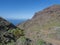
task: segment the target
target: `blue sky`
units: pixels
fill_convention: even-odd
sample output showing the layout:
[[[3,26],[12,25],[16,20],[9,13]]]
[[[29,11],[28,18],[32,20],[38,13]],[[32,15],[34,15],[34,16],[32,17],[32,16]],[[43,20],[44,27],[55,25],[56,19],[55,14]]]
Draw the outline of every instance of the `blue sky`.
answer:
[[[48,7],[54,4],[60,4],[60,0],[0,0],[0,16],[5,18],[12,19],[27,19],[32,18],[32,17],[36,11],[37,12],[43,10],[43,9]]]

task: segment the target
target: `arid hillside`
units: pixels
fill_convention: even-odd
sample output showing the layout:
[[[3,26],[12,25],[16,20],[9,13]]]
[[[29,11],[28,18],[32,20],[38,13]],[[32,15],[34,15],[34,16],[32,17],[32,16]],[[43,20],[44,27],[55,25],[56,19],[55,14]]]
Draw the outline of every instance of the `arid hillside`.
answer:
[[[26,37],[32,40],[32,45],[41,45],[40,41],[41,43],[42,42],[46,45],[60,45],[60,5],[53,5],[49,7],[45,9],[44,9],[41,11],[36,12],[34,16],[33,15],[32,19],[28,20],[25,22],[17,26],[18,27],[24,30],[25,32],[25,37]],[[43,41],[41,41],[41,40],[42,40]]]

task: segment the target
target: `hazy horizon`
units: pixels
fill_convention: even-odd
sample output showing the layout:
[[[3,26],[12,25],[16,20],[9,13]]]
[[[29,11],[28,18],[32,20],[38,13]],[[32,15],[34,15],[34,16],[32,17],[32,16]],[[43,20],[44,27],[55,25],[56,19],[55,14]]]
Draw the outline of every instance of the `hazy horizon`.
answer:
[[[27,20],[28,19],[6,19],[7,21],[15,25],[17,25]]]

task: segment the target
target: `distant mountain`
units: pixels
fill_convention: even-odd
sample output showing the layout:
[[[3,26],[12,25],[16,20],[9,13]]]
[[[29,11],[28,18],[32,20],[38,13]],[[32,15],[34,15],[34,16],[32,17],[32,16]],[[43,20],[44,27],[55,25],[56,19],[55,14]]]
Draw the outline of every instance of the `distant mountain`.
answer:
[[[24,29],[25,33],[25,37],[27,37],[31,39],[32,40],[32,44],[35,45],[41,45],[41,42],[45,45],[60,45],[60,5],[53,5],[47,8],[42,10],[43,11],[36,12],[34,16],[33,15],[32,19],[28,20],[25,22],[17,26],[18,27],[22,29]],[[41,41],[42,39],[44,41]]]

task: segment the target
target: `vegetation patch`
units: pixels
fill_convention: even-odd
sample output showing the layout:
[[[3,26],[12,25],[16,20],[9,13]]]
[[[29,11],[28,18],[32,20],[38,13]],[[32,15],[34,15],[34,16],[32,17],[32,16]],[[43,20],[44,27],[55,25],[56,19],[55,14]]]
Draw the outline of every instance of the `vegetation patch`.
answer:
[[[43,45],[44,44],[44,40],[41,39],[37,41],[37,45]]]
[[[24,36],[24,31],[18,28],[10,30],[8,32],[13,34],[16,38],[21,38],[19,37]]]

